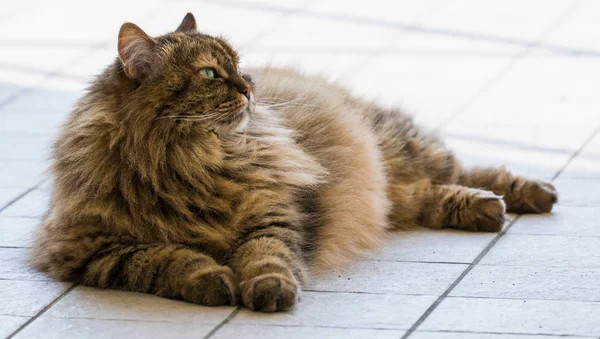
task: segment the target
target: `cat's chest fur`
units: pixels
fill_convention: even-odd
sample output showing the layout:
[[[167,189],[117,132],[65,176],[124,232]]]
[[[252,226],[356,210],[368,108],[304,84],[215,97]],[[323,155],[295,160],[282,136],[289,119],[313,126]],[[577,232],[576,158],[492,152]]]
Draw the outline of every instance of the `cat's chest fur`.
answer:
[[[241,134],[218,138],[219,159],[211,166],[204,165],[203,169],[208,177],[200,178],[190,186],[198,186],[191,190],[185,189],[176,194],[191,195],[185,198],[189,202],[181,214],[182,227],[187,230],[186,241],[199,246],[210,246],[213,252],[226,252],[235,242],[239,235],[263,213],[284,205],[293,207],[300,192],[317,188],[325,173],[324,169],[294,142],[291,131],[280,126],[263,123],[260,127],[251,124],[245,132]]]

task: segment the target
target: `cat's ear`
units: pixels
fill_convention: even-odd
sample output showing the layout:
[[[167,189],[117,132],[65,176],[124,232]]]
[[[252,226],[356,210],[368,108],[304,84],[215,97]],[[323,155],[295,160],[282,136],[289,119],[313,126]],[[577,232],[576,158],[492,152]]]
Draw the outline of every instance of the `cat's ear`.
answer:
[[[197,30],[197,26],[195,18],[192,13],[187,13],[186,15],[176,30],[176,32],[182,32],[195,31]]]
[[[157,58],[155,50],[156,44],[153,38],[146,34],[143,30],[133,23],[124,23],[120,29],[118,39],[118,54],[124,70],[127,77],[131,79],[141,80],[154,72],[157,66]]]

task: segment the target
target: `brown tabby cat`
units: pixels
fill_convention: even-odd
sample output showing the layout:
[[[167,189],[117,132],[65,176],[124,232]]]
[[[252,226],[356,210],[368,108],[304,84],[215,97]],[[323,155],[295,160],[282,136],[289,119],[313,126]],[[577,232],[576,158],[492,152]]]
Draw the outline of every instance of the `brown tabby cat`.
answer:
[[[225,40],[196,32],[195,18],[189,13],[176,31],[153,39],[132,23],[122,25],[118,41],[118,59],[97,78],[71,114],[55,144],[53,168],[54,188],[51,207],[43,221],[32,256],[34,266],[55,278],[92,286],[149,293],[205,305],[233,305],[240,302],[251,309],[268,312],[286,310],[295,304],[309,267],[314,271],[323,271],[373,249],[390,229],[420,225],[436,229],[447,228],[497,232],[503,227],[505,210],[520,213],[550,212],[558,197],[552,184],[517,177],[502,169],[464,169],[437,138],[418,129],[409,117],[396,110],[387,110],[352,97],[347,90],[319,78],[304,76],[291,70],[266,68],[240,73],[237,53]]]

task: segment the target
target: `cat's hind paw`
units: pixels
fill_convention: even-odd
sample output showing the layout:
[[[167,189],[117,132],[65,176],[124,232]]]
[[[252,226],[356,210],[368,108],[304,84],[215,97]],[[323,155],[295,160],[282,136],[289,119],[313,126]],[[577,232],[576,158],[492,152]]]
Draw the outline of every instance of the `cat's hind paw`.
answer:
[[[547,213],[551,212],[554,205],[558,200],[558,194],[556,189],[552,184],[535,180],[526,180],[520,189],[520,193],[518,201],[508,204],[508,211],[516,213]]]

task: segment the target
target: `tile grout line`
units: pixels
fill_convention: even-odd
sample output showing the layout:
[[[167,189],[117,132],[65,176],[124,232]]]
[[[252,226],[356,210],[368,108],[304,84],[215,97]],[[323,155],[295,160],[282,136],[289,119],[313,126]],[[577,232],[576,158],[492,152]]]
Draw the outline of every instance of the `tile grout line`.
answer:
[[[301,7],[310,6],[315,0],[304,0],[302,4],[293,7],[279,13],[275,18],[272,23],[253,35],[248,42],[243,43],[238,46],[239,49],[247,49],[251,48],[252,44],[258,43],[262,39],[270,34],[273,28],[277,28],[281,21],[293,15],[299,11]]]
[[[520,214],[489,243],[476,258],[447,289],[442,295],[437,298],[434,302],[417,320],[400,339],[408,339],[417,329],[446,298],[466,276],[483,258],[520,218]],[[509,63],[506,68],[501,71],[494,79],[477,92],[473,98],[467,102],[465,108],[488,90],[513,68],[515,64],[533,48],[538,45],[555,29],[561,26],[575,11],[579,6],[580,2],[576,1],[551,24],[545,30],[541,35],[537,42],[526,48],[514,58]],[[450,118],[445,121],[445,126],[461,113],[460,108]],[[559,175],[561,170],[559,169],[558,173],[551,179],[553,180]]]
[[[42,181],[27,189],[21,193],[11,200],[7,202],[4,206],[0,207],[0,213],[2,212],[15,203],[20,200],[39,187],[44,181],[43,179]]]
[[[81,54],[69,60],[65,63],[45,73],[36,83],[37,85],[42,84],[47,80],[53,77],[63,77],[67,74],[63,73],[67,68],[87,58],[93,53],[102,48],[106,45],[106,41],[101,41],[103,42],[94,43],[85,47]],[[18,98],[29,93],[34,90],[33,85],[29,85],[18,90],[0,103],[0,111],[5,105],[9,104]],[[146,14],[149,18],[159,14],[152,11]]]
[[[44,308],[22,325],[16,330],[8,336],[7,335],[6,339],[10,339],[14,337],[16,335],[22,330],[38,318],[64,297],[70,292],[78,285],[76,284],[72,284],[68,289],[63,292],[56,298],[50,303],[44,307]]]
[[[244,48],[248,48],[259,41],[264,37],[270,32],[269,28],[277,26],[280,21],[290,16],[297,12],[299,7],[295,7],[281,13],[274,21],[271,25],[257,33],[246,43],[239,47]],[[231,313],[220,323],[213,328],[209,333],[204,336],[204,339],[211,338],[218,331],[236,316],[241,310],[241,306],[239,306]],[[299,6],[308,6],[315,0],[306,0]]]
[[[507,227],[506,227],[498,234],[488,244],[473,261],[453,282],[416,321],[400,339],[407,339],[428,317],[454,289],[464,278],[483,258],[492,248],[508,231],[520,218],[520,216],[512,220]]]
[[[512,227],[520,218],[520,215],[513,219],[507,227],[492,240],[469,266],[450,286],[421,316],[401,338],[402,339],[409,338],[416,330],[437,307],[444,300],[445,300],[454,289],[464,278],[483,258],[492,248]],[[598,126],[594,132],[592,132],[591,136],[587,138],[579,149],[573,153],[564,166],[559,169],[556,174],[552,177],[551,181],[554,181],[564,170],[568,165],[592,140],[600,131],[600,126]],[[499,298],[503,300],[507,298]]]
[[[338,81],[345,83],[350,81],[354,77],[356,72],[365,68],[370,63],[376,60],[381,56],[391,50],[390,46],[406,35],[413,32],[410,30],[400,31],[399,35],[394,35],[384,46],[374,49],[365,55],[364,59],[357,64],[352,70],[349,70],[336,77]],[[411,20],[411,26],[418,27],[424,24],[430,16],[448,4],[448,1],[440,1],[417,15]]]
[[[239,306],[234,310],[220,323],[202,338],[204,339],[208,339],[212,337],[217,331],[228,323],[241,311],[241,307]]]
[[[450,124],[457,117],[463,113],[483,95],[490,91],[497,84],[513,69],[515,65],[527,55],[541,44],[545,38],[564,23],[578,8],[581,3],[577,0],[548,26],[544,29],[535,42],[525,45],[521,50],[511,57],[507,65],[502,69],[490,80],[478,89],[472,97],[460,105],[450,116],[435,127],[434,130],[439,130]]]
[[[574,152],[573,153],[565,163],[552,178],[551,181],[553,181],[559,177],[570,164],[585,148],[588,144],[590,144],[595,137],[600,134],[600,124],[583,143],[580,148],[579,148]]]
[[[434,333],[460,333],[464,334],[468,333],[475,334],[490,334],[494,335],[498,334],[503,336],[512,334],[522,336],[520,335],[531,336],[541,336],[554,337],[561,338],[566,336],[576,338],[595,338],[591,336],[581,335],[569,335],[549,333],[537,333],[515,332],[505,332],[483,331],[462,331],[456,330],[458,331],[448,330],[425,330],[419,332]]]
[[[552,26],[548,27],[537,42],[525,48],[522,52],[517,54],[511,63],[489,83],[476,93],[474,97],[457,110],[456,113],[451,116],[450,120],[457,116],[460,111],[467,107],[490,88],[507,73],[509,72],[517,61],[529,52],[532,48],[539,44],[548,33],[555,27],[568,18],[577,7],[577,2],[558,18]],[[520,216],[517,216],[501,233],[496,236],[457,279],[431,307],[425,313],[421,322],[417,321],[402,338],[407,338],[443,300],[482,259],[508,230],[519,220]],[[233,312],[204,337],[206,339],[211,338],[217,331],[228,323],[242,310],[239,306]],[[374,51],[362,64],[363,66],[381,54],[386,49]],[[255,41],[263,37],[266,31],[264,30],[251,39]],[[425,13],[428,14],[432,13],[436,8],[442,6],[439,4]],[[293,14],[294,10],[282,14],[280,18]],[[252,42],[246,44],[246,47],[251,46]]]
[[[84,52],[66,63],[49,72],[38,81],[39,84],[53,77],[61,74],[64,70],[68,66],[81,61],[89,57],[92,53],[96,52],[99,48],[97,45],[93,45],[84,50]],[[75,288],[78,284],[72,284],[70,287],[45,307],[6,338],[7,339],[11,339],[22,330],[34,321]],[[11,96],[7,99],[0,103],[0,109],[4,106],[15,100],[22,95],[30,92],[34,90],[33,87],[25,87]],[[42,180],[34,186],[30,188],[20,195],[1,208],[0,209],[0,213],[13,204],[37,188],[46,181]],[[149,13],[149,16],[158,15],[155,13]]]
[[[49,79],[53,77],[60,76],[64,71],[67,67],[80,61],[88,57],[90,54],[99,48],[95,45],[91,45],[80,55],[76,57],[71,59],[66,63],[55,68],[54,69],[44,73],[44,75],[35,83],[38,85],[42,84]],[[24,95],[28,94],[34,90],[34,85],[30,85],[21,88],[0,103],[0,110],[5,106],[9,104]]]
[[[211,338],[218,330],[224,326],[231,320],[241,311],[241,307],[237,307],[232,313],[205,336],[204,339]],[[254,43],[258,41],[263,38],[268,30],[265,29],[254,36],[251,41],[244,45],[247,49]],[[276,22],[269,27],[275,26],[280,20],[293,14],[298,11],[298,7],[284,12],[274,21]],[[372,53],[371,57],[367,57],[366,62],[367,62],[381,53],[381,49]],[[437,6],[433,6],[434,7],[427,11],[426,15],[427,15],[434,11],[436,7],[440,6],[438,3]],[[314,0],[306,0],[303,5],[310,5]],[[417,21],[422,21],[422,19],[418,19]]]
[[[472,263],[465,263],[470,265],[459,278],[461,281],[470,271],[487,253],[495,244],[512,226],[519,218],[519,216],[509,223],[507,227],[490,242]],[[20,331],[27,326],[44,313],[77,286],[73,285],[60,295],[43,309],[8,337],[8,338],[12,338]],[[218,325],[205,336],[205,338],[211,338],[220,328],[224,326],[236,316],[241,311],[241,307],[237,307]],[[552,179],[553,180],[559,176],[560,174],[568,165],[593,138],[600,130],[600,126],[576,153],[575,152],[567,162]],[[40,183],[34,187],[30,188],[5,206],[0,208],[0,212],[25,196],[38,187]],[[0,103],[0,106],[5,105],[19,96],[27,93],[29,89],[25,88],[24,90],[16,92],[14,98],[10,97],[2,103]],[[447,290],[446,297],[459,282],[458,278],[451,290]],[[82,59],[89,55],[88,53],[84,53]],[[54,71],[48,76],[55,76]],[[533,47],[526,47],[525,50],[527,50]],[[87,52],[91,52],[95,49],[93,48]],[[477,97],[478,93],[474,96]]]

